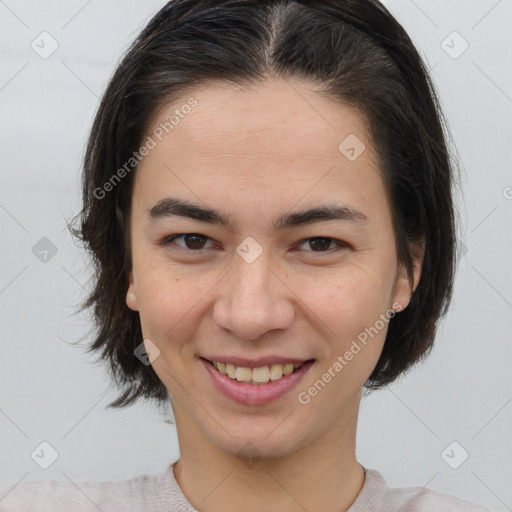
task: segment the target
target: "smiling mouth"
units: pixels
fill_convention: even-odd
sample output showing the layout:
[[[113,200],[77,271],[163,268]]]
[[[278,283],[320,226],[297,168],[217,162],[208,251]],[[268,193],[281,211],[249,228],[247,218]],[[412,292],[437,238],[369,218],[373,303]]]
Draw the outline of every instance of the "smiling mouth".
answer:
[[[233,380],[249,384],[260,385],[267,384],[271,381],[277,381],[301,368],[305,364],[314,360],[305,361],[301,363],[295,363],[275,364],[256,368],[238,367],[232,364],[213,361],[204,359],[209,363],[220,373]]]

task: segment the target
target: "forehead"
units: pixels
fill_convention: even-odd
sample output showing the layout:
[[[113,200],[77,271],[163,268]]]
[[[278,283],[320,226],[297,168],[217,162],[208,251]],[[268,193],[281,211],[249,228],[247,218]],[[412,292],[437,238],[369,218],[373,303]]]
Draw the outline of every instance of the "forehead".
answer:
[[[317,92],[314,83],[288,79],[277,79],[247,86],[215,81],[205,86],[188,89],[180,98],[164,108],[154,117],[147,134],[155,140],[155,146],[139,165],[136,175],[136,191],[146,198],[143,202],[156,201],[180,188],[189,199],[209,197],[218,205],[238,195],[254,205],[265,199],[291,206],[298,201],[331,201],[340,194],[343,201],[365,211],[371,202],[375,208],[382,207],[383,183],[367,133],[366,121],[358,111]]]
[[[180,150],[180,156],[221,156],[261,159],[278,158],[283,160],[291,158],[313,159],[333,163],[339,162],[340,153],[339,146],[347,137],[355,135],[371,151],[363,115],[355,109],[324,95],[319,94],[312,82],[293,79],[269,79],[263,82],[244,86],[220,81],[213,81],[206,86],[190,89],[178,100],[160,111],[151,124],[151,131],[160,130],[163,143]],[[191,108],[187,107],[192,101],[196,105]],[[373,156],[369,150],[366,157]]]

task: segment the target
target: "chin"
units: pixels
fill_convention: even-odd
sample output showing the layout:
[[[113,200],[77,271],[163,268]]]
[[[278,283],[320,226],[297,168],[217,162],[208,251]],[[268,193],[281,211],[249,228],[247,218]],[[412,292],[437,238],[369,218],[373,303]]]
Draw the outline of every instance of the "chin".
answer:
[[[226,431],[217,432],[213,435],[209,435],[211,441],[219,449],[241,459],[246,459],[247,465],[251,466],[261,459],[278,459],[289,455],[306,445],[307,441],[303,436],[302,430],[295,425],[290,425],[285,429],[281,429],[277,427],[282,419],[275,422],[272,427],[260,428],[245,428],[240,424],[236,432],[226,425],[226,430],[233,435],[229,435]]]

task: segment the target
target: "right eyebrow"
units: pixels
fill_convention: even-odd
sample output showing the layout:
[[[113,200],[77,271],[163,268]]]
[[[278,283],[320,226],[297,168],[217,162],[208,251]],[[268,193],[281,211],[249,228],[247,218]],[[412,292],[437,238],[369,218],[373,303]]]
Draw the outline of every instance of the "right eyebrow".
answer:
[[[368,217],[362,212],[358,210],[347,206],[330,203],[322,205],[298,212],[285,213],[273,223],[272,229],[276,231],[325,221],[338,220],[349,222],[363,223],[368,221]],[[166,197],[156,203],[153,207],[148,210],[151,218],[155,219],[163,217],[181,216],[213,224],[218,224],[224,226],[233,231],[233,225],[228,215],[222,212],[206,207],[173,197]]]

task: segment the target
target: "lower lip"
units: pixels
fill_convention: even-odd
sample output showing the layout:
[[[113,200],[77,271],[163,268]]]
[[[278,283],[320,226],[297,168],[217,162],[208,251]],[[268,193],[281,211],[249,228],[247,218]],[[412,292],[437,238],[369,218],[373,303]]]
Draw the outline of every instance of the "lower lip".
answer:
[[[236,381],[222,374],[216,369],[212,365],[209,361],[201,358],[200,361],[209,373],[215,385],[224,395],[241,404],[252,406],[266,404],[284,395],[298,385],[306,373],[313,365],[314,361],[309,361],[305,363],[297,370],[275,381],[270,381],[266,384],[250,384]]]

